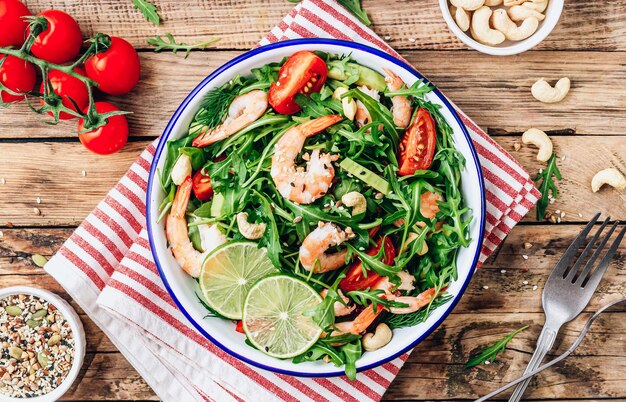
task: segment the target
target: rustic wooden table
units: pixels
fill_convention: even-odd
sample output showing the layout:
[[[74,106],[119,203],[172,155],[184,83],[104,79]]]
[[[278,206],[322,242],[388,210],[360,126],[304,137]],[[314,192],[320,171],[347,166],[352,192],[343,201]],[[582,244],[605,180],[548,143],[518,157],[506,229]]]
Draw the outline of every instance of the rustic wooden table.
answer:
[[[467,50],[446,28],[436,1],[364,0],[364,5],[373,20],[375,30],[440,88],[533,174],[540,166],[532,149],[513,150],[520,133],[533,125],[547,131],[552,137],[564,178],[560,185],[562,194],[550,209],[567,213],[559,225],[534,220],[534,210],[511,233],[495,256],[477,273],[459,306],[438,330],[418,346],[385,396],[390,400],[471,400],[516,377],[526,365],[543,321],[540,295],[546,276],[581,227],[596,211],[611,214],[614,219],[626,220],[626,193],[607,188],[593,195],[589,182],[596,171],[612,165],[626,172],[626,1],[567,1],[561,21],[550,37],[537,49],[518,56],[498,58]],[[29,258],[34,253],[51,256],[151,140],[158,136],[180,101],[200,80],[224,62],[254,46],[294,5],[283,0],[206,0],[196,1],[156,0],[165,22],[158,29],[145,21],[129,0],[78,1],[28,0],[27,4],[34,13],[50,8],[64,9],[77,19],[86,38],[99,31],[123,37],[140,49],[142,80],[130,95],[113,99],[123,109],[135,112],[129,118],[133,137],[123,151],[111,157],[98,157],[86,151],[76,139],[76,122],[47,126],[23,104],[0,112],[0,177],[7,181],[0,188],[0,286],[33,285],[57,292],[69,299],[61,287]],[[574,356],[534,379],[526,397],[538,400],[626,400],[626,308],[603,317]],[[88,336],[88,352],[81,376],[64,400],[151,400],[158,399],[101,331],[83,314]],[[625,243],[584,315],[566,327],[556,344],[559,352],[570,344],[585,318],[601,305],[626,293]],[[212,50],[193,52],[187,59],[167,53],[155,54],[147,46],[144,38],[169,31],[179,40],[191,43],[213,35],[223,38]],[[472,351],[525,324],[531,325],[494,364],[467,370],[463,365]],[[532,99],[529,88],[537,78],[557,79],[565,75],[572,79],[572,90],[564,102],[546,106]],[[527,241],[533,245],[528,251],[522,247]],[[40,216],[32,212],[35,206],[41,210]]]

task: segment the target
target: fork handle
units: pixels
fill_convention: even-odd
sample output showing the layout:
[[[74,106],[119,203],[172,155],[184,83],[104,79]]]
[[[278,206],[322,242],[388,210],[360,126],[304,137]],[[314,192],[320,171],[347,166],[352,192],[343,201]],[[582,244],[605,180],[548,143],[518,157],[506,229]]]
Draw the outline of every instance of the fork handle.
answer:
[[[551,349],[558,333],[558,328],[554,328],[550,326],[545,325],[538,339],[536,348],[527,367],[524,372],[524,374],[530,372],[539,367],[545,356]],[[532,378],[529,378],[518,385],[515,389],[508,402],[516,402],[520,401],[524,393]]]

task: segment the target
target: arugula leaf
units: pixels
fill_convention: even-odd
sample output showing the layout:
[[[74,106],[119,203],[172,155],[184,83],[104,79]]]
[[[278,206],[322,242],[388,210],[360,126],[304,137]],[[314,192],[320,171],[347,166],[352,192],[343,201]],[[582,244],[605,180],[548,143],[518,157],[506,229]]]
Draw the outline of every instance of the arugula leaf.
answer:
[[[483,364],[487,362],[492,363],[496,357],[499,353],[504,351],[508,343],[519,333],[529,327],[525,326],[515,331],[511,332],[502,339],[491,345],[483,349],[476,355],[467,362],[465,367],[468,368]]]
[[[325,356],[329,356],[331,362],[337,367],[338,367],[344,364],[344,359],[341,353],[337,352],[334,347],[333,347],[320,342],[314,344],[311,348],[301,355],[297,356],[293,359],[293,363],[299,363],[312,361],[316,361],[321,359]]]
[[[533,179],[535,182],[541,181],[540,187],[541,197],[537,203],[537,220],[540,220],[544,218],[546,210],[549,204],[550,194],[555,199],[558,195],[558,189],[553,180],[554,176],[558,181],[562,180],[562,176],[556,164],[557,155],[554,152],[548,161],[546,168]]]
[[[362,355],[362,348],[361,341],[362,340],[358,339],[341,347],[340,350],[343,352],[345,360],[345,373],[349,380],[355,380],[357,372],[356,369],[356,362]]]
[[[407,88],[405,87],[395,91],[385,91],[384,95],[390,98],[394,96],[407,96],[422,97],[433,90],[433,86],[429,84],[425,84],[423,79],[420,79]]]
[[[133,0],[134,7],[140,11],[148,21],[152,22],[155,25],[160,26],[161,18],[155,5],[148,0]]]
[[[349,97],[361,101],[369,113],[373,122],[379,121],[385,127],[385,131],[391,136],[395,148],[399,142],[398,132],[393,121],[393,117],[390,111],[387,107],[359,89],[355,88],[341,95],[341,98]]]
[[[408,304],[386,299],[380,296],[386,293],[383,289],[376,289],[372,290],[368,289],[351,291],[347,293],[347,296],[351,297],[356,303],[362,306],[367,306],[371,303],[373,306],[374,312],[377,312],[378,306],[389,309],[390,308],[402,308],[409,307]]]
[[[338,0],[338,3],[344,7],[359,19],[361,22],[367,26],[371,26],[371,21],[370,21],[366,12],[362,8],[359,0]]]
[[[193,49],[200,49],[205,48],[220,40],[220,38],[210,38],[202,42],[190,45],[182,42],[177,43],[171,33],[165,33],[165,39],[158,35],[146,39],[146,42],[150,45],[155,46],[154,52],[159,52],[164,49],[171,50],[175,54],[179,51],[185,51],[185,58],[187,58]]]

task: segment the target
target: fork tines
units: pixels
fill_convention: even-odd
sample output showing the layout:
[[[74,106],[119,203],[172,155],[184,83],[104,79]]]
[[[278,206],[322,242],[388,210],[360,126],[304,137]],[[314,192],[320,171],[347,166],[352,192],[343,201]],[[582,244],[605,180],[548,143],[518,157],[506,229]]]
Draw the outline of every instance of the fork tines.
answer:
[[[580,247],[585,243],[587,236],[600,216],[599,212],[586,226],[568,248],[563,256],[555,268],[555,272],[571,283],[580,286],[584,288],[588,285],[597,286],[622,240],[626,232],[626,226],[621,230],[598,265],[594,270],[594,265],[603,250],[620,223],[619,220],[615,222],[604,236],[587,262],[579,273],[580,268],[591,251],[600,238],[603,232],[610,220],[610,216],[603,221],[599,228],[586,244],[582,252],[572,267],[568,270],[569,265],[574,259]]]

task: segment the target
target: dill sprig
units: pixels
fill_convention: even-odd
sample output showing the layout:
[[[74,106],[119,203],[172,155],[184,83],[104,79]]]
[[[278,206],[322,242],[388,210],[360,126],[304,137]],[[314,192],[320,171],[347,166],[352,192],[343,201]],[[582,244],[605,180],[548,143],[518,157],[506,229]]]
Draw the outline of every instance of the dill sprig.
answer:
[[[554,153],[547,162],[547,166],[533,179],[537,182],[541,181],[540,187],[541,197],[537,203],[537,220],[543,219],[550,200],[550,192],[553,198],[558,197],[558,189],[553,179],[553,175],[559,182],[562,178],[561,174],[556,164],[557,155]]]
[[[454,297],[451,295],[444,295],[434,299],[430,305],[415,312],[407,314],[392,314],[386,322],[390,328],[394,329],[414,326],[426,321],[433,311],[446,303]]]
[[[200,108],[193,123],[208,127],[208,129],[212,129],[220,125],[225,119],[228,113],[229,107],[243,86],[239,77],[238,77],[221,86],[211,89],[205,96],[201,103]]]
[[[519,333],[529,327],[527,325],[512,332],[507,335],[502,339],[491,345],[483,349],[466,363],[466,368],[473,367],[477,365],[486,363],[487,362],[492,363],[495,359],[499,353],[504,351],[508,343]]]
[[[178,44],[171,33],[165,33],[165,39],[158,35],[146,39],[147,43],[155,47],[154,51],[159,52],[164,49],[171,50],[175,54],[179,51],[185,51],[185,58],[187,58],[192,50],[205,48],[220,40],[220,38],[213,37],[199,43],[193,44],[188,44],[181,42]]]

